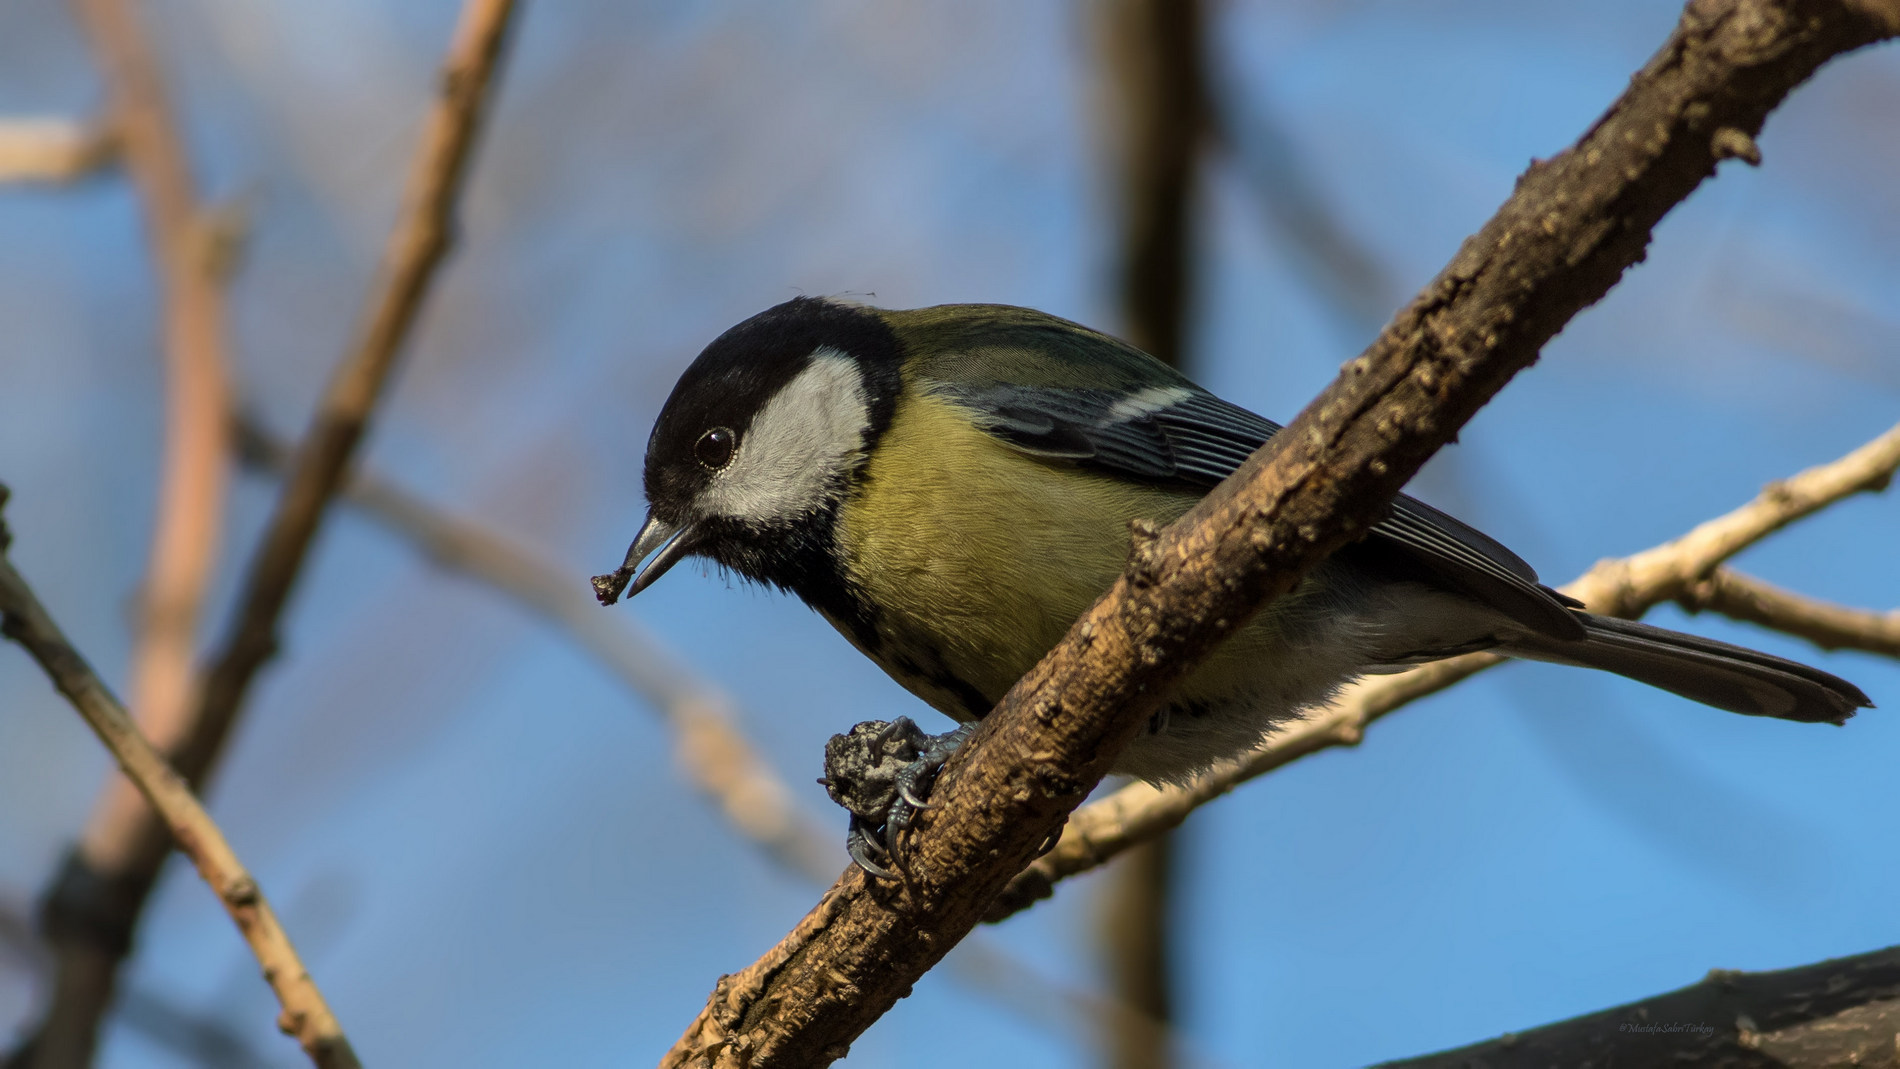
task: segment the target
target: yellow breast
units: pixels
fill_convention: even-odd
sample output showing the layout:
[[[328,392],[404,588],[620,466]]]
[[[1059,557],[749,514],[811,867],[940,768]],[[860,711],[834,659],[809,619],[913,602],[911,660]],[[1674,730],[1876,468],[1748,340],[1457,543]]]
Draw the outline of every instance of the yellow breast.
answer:
[[[966,683],[992,704],[1058,640],[1089,605],[1110,586],[1126,561],[1128,519],[1139,517],[1168,523],[1194,504],[1195,497],[1045,463],[1014,450],[974,427],[940,397],[906,396],[855,492],[841,508],[836,533],[846,574],[880,610],[875,630],[880,645],[865,652],[920,697],[960,720],[973,715],[944,676]]]

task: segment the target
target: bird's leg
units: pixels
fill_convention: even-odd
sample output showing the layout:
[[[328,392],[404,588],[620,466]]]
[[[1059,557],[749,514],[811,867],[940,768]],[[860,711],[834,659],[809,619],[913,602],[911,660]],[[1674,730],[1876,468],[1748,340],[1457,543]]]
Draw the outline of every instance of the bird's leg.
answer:
[[[928,735],[906,716],[890,722],[870,721],[858,724],[847,733],[833,736],[826,747],[824,784],[831,798],[852,815],[846,849],[854,861],[870,875],[889,879],[904,869],[897,847],[898,838],[921,809],[932,807],[926,798],[939,771],[975,729],[970,723],[939,735]]]

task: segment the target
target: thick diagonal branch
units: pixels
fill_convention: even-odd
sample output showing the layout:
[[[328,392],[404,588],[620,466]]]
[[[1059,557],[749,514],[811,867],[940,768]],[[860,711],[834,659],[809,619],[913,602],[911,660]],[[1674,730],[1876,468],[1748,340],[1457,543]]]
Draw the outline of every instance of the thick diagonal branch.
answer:
[[[1172,684],[1216,644],[1338,546],[1364,533],[1405,481],[1577,311],[1599,298],[1644,252],[1653,226],[1730,155],[1752,151],[1752,139],[1775,104],[1831,56],[1900,32],[1900,1],[1852,6],[1818,0],[1695,0],[1662,50],[1574,148],[1527,171],[1510,199],[1430,286],[1289,426],[1183,519],[1160,534],[1139,533],[1125,574],[1045,659],[1011,690],[948,769],[909,849],[907,881],[873,885],[859,871],[847,875],[765,958],[719,982],[705,1008],[663,1060],[663,1065],[818,1065],[835,1059],[981,918],[990,901],[1091,789]]]
[[[1726,1069],[1827,1069],[1844,1066],[1894,1066],[1900,1062],[1900,946],[1773,972],[1712,971],[1698,983],[1636,1002],[1454,1050],[1380,1065],[1379,1069],[1540,1069],[1555,1065],[1722,1067]]]
[[[1320,750],[1357,744],[1373,721],[1506,660],[1481,652],[1350,685],[1329,704],[1287,727],[1244,758],[1178,786],[1132,785],[1078,810],[1068,822],[1057,845],[1016,876],[992,905],[986,920],[999,921],[1052,894],[1055,882],[1093,869],[1181,824],[1191,812],[1252,779]],[[1729,557],[1793,522],[1854,494],[1884,489],[1900,466],[1899,424],[1845,456],[1772,484],[1748,504],[1700,525],[1683,537],[1626,558],[1604,560],[1562,590],[1583,600],[1594,611],[1633,618],[1666,601],[1692,596]],[[1851,636],[1862,642],[1878,638],[1878,627],[1855,630]]]

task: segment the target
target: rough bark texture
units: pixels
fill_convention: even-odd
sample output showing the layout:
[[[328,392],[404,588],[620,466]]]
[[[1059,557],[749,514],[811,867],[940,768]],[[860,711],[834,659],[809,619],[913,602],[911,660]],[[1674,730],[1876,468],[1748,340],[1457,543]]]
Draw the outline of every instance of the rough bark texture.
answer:
[[[1748,155],[1768,111],[1828,58],[1900,31],[1900,0],[1852,5],[1816,0],[1693,0],[1668,42],[1573,149],[1530,168],[1507,203],[1444,270],[1293,424],[1165,534],[1138,530],[1125,576],[1002,701],[941,779],[932,809],[909,839],[907,880],[873,884],[854,869],[765,958],[718,983],[706,1007],[663,1061],[663,1065],[819,1065],[835,1059],[981,918],[991,899],[1090,790],[1175,680],[1224,637],[1331,551],[1365,531],[1407,479],[1576,312],[1596,300],[1643,254],[1653,225],[1729,156]]]
[[[1551,1066],[1673,1066],[1688,1069],[1817,1069],[1842,1066],[1900,1067],[1900,947],[1780,971],[1753,973],[1714,969],[1700,982],[1663,995],[1451,1051],[1384,1064],[1381,1069],[1546,1069]]]
[[[1068,820],[1058,843],[1015,877],[991,905],[986,921],[997,922],[1051,895],[1058,881],[1092,870],[1137,845],[1180,825],[1193,810],[1229,792],[1239,784],[1323,749],[1357,745],[1370,725],[1405,705],[1438,692],[1508,659],[1485,651],[1437,661],[1396,674],[1368,677],[1346,687],[1327,705],[1290,724],[1253,752],[1184,784],[1159,788],[1137,782],[1080,809]],[[1840,458],[1771,483],[1755,499],[1668,542],[1625,558],[1602,560],[1577,579],[1559,588],[1598,613],[1637,619],[1654,606],[1701,588],[1705,577],[1725,573],[1719,565],[1760,540],[1855,494],[1885,490],[1900,467],[1900,424]],[[1831,630],[1837,644],[1876,650],[1884,617],[1843,610],[1869,626],[1856,631]]]

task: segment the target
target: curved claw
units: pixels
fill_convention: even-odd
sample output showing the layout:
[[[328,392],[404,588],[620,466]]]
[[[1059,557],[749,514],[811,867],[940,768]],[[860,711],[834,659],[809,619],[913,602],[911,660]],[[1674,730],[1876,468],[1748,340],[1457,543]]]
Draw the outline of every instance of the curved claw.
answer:
[[[865,834],[855,819],[847,837],[847,852],[854,863],[871,876],[884,879],[894,879],[898,878],[896,873],[886,868],[871,856],[872,850],[877,848],[875,841]]]
[[[914,793],[910,781],[899,782],[898,788],[900,798],[906,803],[916,809],[932,809],[940,807],[941,803],[924,800]]]
[[[908,716],[898,716],[891,721],[874,737],[873,747],[882,748],[893,739],[901,736],[906,738],[927,737]]]
[[[927,735],[909,718],[900,716],[889,722],[865,721],[845,734],[834,736],[826,748],[825,776],[821,781],[833,799],[852,814],[847,846],[851,858],[870,875],[894,879],[905,873],[899,839],[921,811],[939,807],[928,798],[943,767],[975,729],[970,723],[938,736]]]
[[[907,805],[901,801],[893,804],[885,823],[884,848],[893,865],[900,873],[906,870],[899,847],[899,836],[909,825],[912,815]]]

